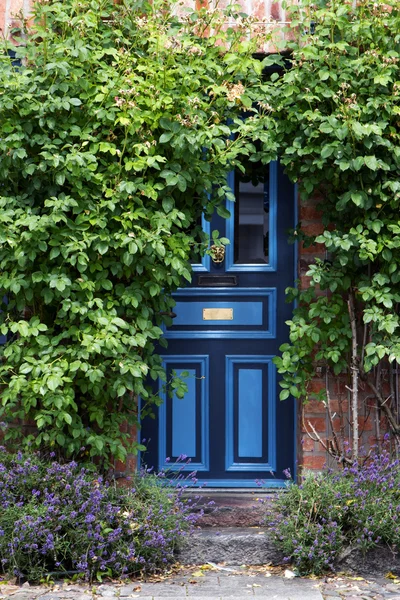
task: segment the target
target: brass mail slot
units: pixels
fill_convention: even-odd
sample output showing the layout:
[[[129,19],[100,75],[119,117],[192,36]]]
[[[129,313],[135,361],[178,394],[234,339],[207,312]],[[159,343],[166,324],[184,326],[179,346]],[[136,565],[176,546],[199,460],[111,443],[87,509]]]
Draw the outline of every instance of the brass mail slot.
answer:
[[[203,320],[233,320],[233,308],[203,308]]]

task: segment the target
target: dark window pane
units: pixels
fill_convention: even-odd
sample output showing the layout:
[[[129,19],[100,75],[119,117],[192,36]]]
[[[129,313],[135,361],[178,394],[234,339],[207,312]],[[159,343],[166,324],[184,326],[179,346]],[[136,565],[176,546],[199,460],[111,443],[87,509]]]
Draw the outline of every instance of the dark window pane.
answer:
[[[255,165],[253,172],[243,174],[235,171],[235,221],[234,260],[236,264],[269,264],[269,170],[267,166]]]

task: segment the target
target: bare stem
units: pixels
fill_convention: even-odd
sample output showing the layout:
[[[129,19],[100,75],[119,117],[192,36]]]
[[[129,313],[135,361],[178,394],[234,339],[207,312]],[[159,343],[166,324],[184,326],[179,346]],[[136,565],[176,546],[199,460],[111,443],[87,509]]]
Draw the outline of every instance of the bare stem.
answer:
[[[352,412],[352,440],[353,460],[357,462],[359,454],[359,437],[358,414],[358,391],[359,375],[358,352],[357,338],[356,319],[354,303],[354,295],[353,290],[350,290],[348,298],[348,308],[350,320],[352,336],[351,365],[351,374],[352,386],[351,390]]]

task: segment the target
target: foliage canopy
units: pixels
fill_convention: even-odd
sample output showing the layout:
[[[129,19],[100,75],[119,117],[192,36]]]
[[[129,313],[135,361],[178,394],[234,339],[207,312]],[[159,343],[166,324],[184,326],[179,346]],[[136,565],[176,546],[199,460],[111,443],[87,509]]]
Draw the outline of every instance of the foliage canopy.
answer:
[[[290,296],[298,300],[298,307],[290,323],[290,343],[283,346],[277,364],[284,378],[281,399],[292,395],[306,400],[310,398],[309,385],[317,366],[325,366],[334,377],[347,372],[353,400],[353,418],[357,420],[356,400],[359,386],[365,385],[378,402],[378,410],[384,412],[395,435],[399,440],[399,415],[394,414],[392,389],[385,397],[382,374],[385,369],[388,384],[388,364],[400,362],[400,216],[400,14],[398,1],[390,0],[384,3],[360,0],[356,8],[343,0],[333,0],[321,8],[305,0],[300,7],[293,7],[291,29],[295,39],[289,45],[292,53],[289,68],[275,86],[279,142],[282,159],[291,178],[298,181],[302,200],[319,193],[323,228],[321,235],[309,237],[300,229],[295,233],[305,243],[317,242],[324,258],[309,267],[311,290],[289,290]],[[344,449],[337,447],[337,454],[344,456]]]
[[[222,203],[231,194],[226,185],[226,174],[246,156],[266,162],[275,157],[274,143],[268,132],[269,110],[255,105],[267,88],[262,76],[263,63],[252,56],[260,41],[245,35],[252,19],[244,19],[235,5],[221,11],[183,11],[175,2],[93,1],[65,0],[35,3],[33,30],[16,52],[22,66],[15,68],[5,52],[12,47],[3,41],[0,68],[0,287],[6,296],[1,306],[1,333],[7,336],[7,344],[1,348],[0,380],[3,387],[1,412],[8,423],[31,422],[38,428],[34,436],[15,426],[7,428],[6,439],[20,439],[38,446],[57,447],[62,454],[79,457],[84,450],[91,457],[124,459],[127,451],[135,451],[122,427],[137,423],[137,398],[141,396],[145,411],[158,401],[146,381],[165,377],[155,348],[174,303],[170,293],[191,279],[190,257],[205,250],[208,241],[201,239],[198,223],[201,214],[228,213]],[[225,21],[238,22],[238,27],[222,28]],[[179,382],[173,382],[179,394],[183,391]],[[258,152],[252,141],[261,140]]]

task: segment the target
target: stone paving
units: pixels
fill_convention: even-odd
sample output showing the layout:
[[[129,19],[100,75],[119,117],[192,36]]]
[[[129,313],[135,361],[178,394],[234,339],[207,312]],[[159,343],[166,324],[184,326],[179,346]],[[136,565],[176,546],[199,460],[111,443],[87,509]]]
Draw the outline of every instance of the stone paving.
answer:
[[[20,586],[0,581],[0,599],[23,600],[105,600],[116,598],[123,600],[162,600],[163,598],[197,600],[220,600],[253,598],[273,600],[400,600],[400,580],[374,577],[366,579],[361,577],[332,576],[322,579],[290,578],[290,573],[272,571],[267,567],[254,567],[240,568],[217,566],[208,570],[197,567],[190,569],[184,569],[159,580],[142,581],[136,580],[123,583],[106,583],[95,585],[74,584],[67,582],[57,582],[53,585],[45,586],[31,586],[26,583]]]

